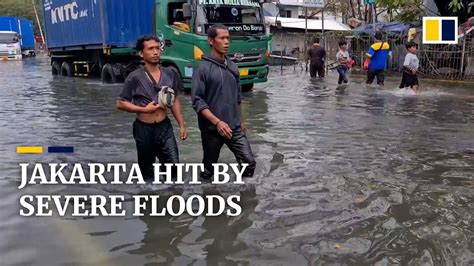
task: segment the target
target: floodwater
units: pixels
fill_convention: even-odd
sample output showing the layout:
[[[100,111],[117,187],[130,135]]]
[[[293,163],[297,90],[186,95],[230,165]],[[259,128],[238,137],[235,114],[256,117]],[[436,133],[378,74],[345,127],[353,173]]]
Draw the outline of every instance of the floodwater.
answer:
[[[19,163],[77,162],[82,163],[135,162],[136,155],[131,126],[134,115],[116,110],[114,104],[120,89],[120,85],[103,85],[96,80],[51,77],[48,59],[39,57],[21,62],[0,62],[0,214],[0,254],[2,265],[78,265],[152,265],[156,264],[231,265],[241,264],[262,265],[367,265],[474,265],[474,92],[472,85],[427,83],[421,80],[422,94],[417,96],[397,90],[398,78],[387,80],[385,88],[366,88],[361,77],[352,77],[348,86],[338,88],[334,72],[324,81],[313,80],[298,70],[273,68],[268,83],[256,85],[255,91],[245,94],[243,109],[249,136],[258,164],[255,178],[245,179],[245,185],[104,185],[30,185],[19,191],[20,172]],[[88,195],[125,195],[128,208],[133,195],[159,194],[164,200],[171,195],[241,195],[242,214],[237,217],[211,217],[182,215],[178,217],[71,217],[23,217],[19,215],[21,196],[29,194]],[[189,136],[188,140],[179,142],[181,162],[201,162],[201,146],[196,117],[188,94],[181,97]],[[74,146],[73,154],[16,154],[15,149],[17,145]],[[224,147],[220,162],[233,162],[233,155]]]

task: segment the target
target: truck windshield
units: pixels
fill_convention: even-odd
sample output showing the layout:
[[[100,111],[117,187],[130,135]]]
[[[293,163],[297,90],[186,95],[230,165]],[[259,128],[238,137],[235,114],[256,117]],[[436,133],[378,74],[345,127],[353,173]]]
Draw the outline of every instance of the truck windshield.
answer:
[[[0,33],[0,43],[6,44],[13,43],[17,43],[18,41],[18,35],[15,33]]]
[[[228,27],[232,35],[261,35],[265,34],[264,22],[263,19],[261,9],[257,2],[246,1],[245,0],[246,5],[230,5],[204,4],[198,5],[196,21],[197,29],[197,33],[205,34],[208,28],[214,24],[222,24]],[[242,3],[245,1],[232,0],[237,3]]]

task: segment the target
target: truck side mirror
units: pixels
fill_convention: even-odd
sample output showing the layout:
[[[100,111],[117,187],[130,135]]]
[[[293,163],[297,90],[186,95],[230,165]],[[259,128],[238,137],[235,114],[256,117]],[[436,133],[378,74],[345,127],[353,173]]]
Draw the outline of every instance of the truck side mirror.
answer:
[[[281,21],[277,20],[276,23],[276,25],[277,29],[281,29],[282,28]]]
[[[192,15],[191,5],[188,3],[184,3],[182,7],[183,13],[183,17],[186,19],[191,19]]]

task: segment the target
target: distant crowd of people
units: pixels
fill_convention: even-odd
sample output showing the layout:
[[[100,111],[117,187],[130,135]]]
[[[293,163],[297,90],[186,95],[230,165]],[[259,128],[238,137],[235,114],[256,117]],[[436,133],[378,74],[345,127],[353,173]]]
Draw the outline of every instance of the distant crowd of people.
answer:
[[[389,60],[391,56],[391,48],[388,42],[382,40],[383,36],[381,32],[376,32],[374,36],[374,42],[370,47],[366,54],[366,59],[364,62],[364,68],[367,72],[366,84],[372,84],[375,79],[378,85],[384,86],[385,75]],[[408,51],[403,64],[403,73],[401,82],[399,88],[403,89],[408,88],[412,89],[415,93],[419,93],[419,85],[417,72],[419,67],[419,61],[416,55],[417,45],[413,42],[408,42],[405,47]],[[309,62],[309,68],[310,76],[323,78],[325,74],[326,52],[325,48],[321,46],[319,39],[315,39],[312,46],[307,52],[307,62]],[[339,49],[336,55],[337,64],[336,69],[339,75],[338,84],[348,83],[348,79],[347,72],[353,67],[355,63],[353,56],[348,50],[348,45],[346,40],[339,40]]]

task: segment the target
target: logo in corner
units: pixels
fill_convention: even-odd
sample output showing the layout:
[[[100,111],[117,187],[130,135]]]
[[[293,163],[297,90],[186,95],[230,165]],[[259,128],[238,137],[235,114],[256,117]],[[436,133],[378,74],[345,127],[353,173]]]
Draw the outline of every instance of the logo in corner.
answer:
[[[458,44],[458,17],[423,17],[423,44]]]

